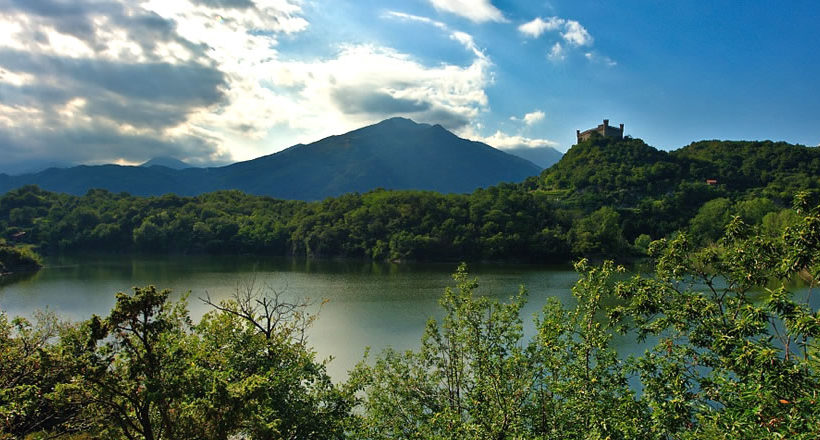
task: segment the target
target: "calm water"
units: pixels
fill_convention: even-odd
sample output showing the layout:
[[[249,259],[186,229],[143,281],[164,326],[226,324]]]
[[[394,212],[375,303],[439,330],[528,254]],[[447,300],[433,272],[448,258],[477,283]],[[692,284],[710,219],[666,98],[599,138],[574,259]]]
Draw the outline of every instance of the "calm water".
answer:
[[[280,258],[191,256],[136,257],[132,256],[74,256],[48,259],[44,270],[16,279],[4,279],[0,285],[0,308],[10,315],[30,316],[34,310],[47,308],[70,320],[82,320],[94,314],[106,316],[114,304],[114,293],[149,284],[173,290],[175,299],[190,291],[189,309],[195,321],[212,309],[198,299],[208,294],[216,301],[230,297],[239,283],[255,278],[257,285],[265,285],[282,292],[285,298],[299,299],[307,297],[318,303],[328,300],[323,307],[313,307],[320,315],[310,333],[310,340],[321,359],[333,357],[328,370],[335,380],[345,380],[348,370],[361,360],[366,346],[376,353],[389,346],[400,350],[418,347],[427,319],[441,316],[437,301],[445,287],[453,284],[450,276],[458,264],[393,264],[356,261],[314,261]],[[529,290],[528,303],[522,312],[526,334],[533,335],[532,316],[540,311],[548,297],[555,296],[567,305],[573,302],[570,290],[579,276],[568,268],[531,265],[476,264],[469,268],[471,275],[479,279],[479,293],[505,299],[516,293],[522,284]],[[621,356],[642,352],[645,346],[637,346],[630,336],[619,336],[613,342]],[[820,307],[820,295],[814,295],[812,307]],[[808,289],[798,288],[802,297]]]
[[[317,302],[327,299],[311,332],[310,339],[321,358],[333,356],[329,371],[336,380],[346,378],[346,372],[360,360],[367,346],[375,353],[388,346],[398,349],[414,348],[418,346],[427,318],[441,315],[436,303],[444,288],[453,284],[450,276],[457,264],[394,264],[353,261],[310,261],[280,258],[194,256],[135,257],[131,256],[74,256],[48,259],[44,269],[27,278],[6,281],[0,288],[0,307],[11,316],[19,315],[30,316],[33,310],[47,308],[70,320],[81,320],[96,314],[106,316],[114,302],[114,293],[149,284],[172,289],[177,297],[190,290],[189,308],[195,321],[211,308],[197,299],[208,294],[214,299],[228,298],[235,290],[238,282],[255,278],[258,285],[265,284],[291,298],[309,297]],[[479,293],[504,298],[514,295],[522,284],[529,290],[529,301],[523,313],[528,333],[532,332],[531,316],[540,310],[548,296],[556,296],[567,302],[571,300],[570,290],[578,275],[569,269],[531,265],[479,265],[470,266],[470,273],[479,279]]]

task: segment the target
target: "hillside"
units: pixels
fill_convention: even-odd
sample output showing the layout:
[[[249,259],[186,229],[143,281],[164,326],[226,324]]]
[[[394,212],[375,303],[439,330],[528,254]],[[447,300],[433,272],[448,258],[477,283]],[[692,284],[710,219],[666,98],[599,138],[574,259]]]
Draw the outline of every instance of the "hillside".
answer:
[[[563,190],[569,192],[575,198],[583,200],[585,204],[599,204],[603,202],[623,204],[633,204],[643,196],[660,194],[674,187],[685,177],[681,167],[669,153],[653,148],[639,139],[619,139],[596,137],[573,146],[555,165],[542,172],[538,180],[539,187],[546,190]]]
[[[695,142],[671,153],[678,163],[685,165],[692,179],[717,179],[719,183],[734,191],[743,191],[755,188],[763,188],[770,197],[789,198],[793,188],[818,188],[820,184],[820,149],[816,147],[808,147],[781,142],[763,141],[729,141],[710,140]]]
[[[418,124],[408,119],[394,118],[341,135],[329,137],[307,145],[297,145],[277,153],[224,167],[173,169],[166,166],[148,166],[132,167],[112,165],[75,167],[66,169],[50,169],[34,174],[15,176],[0,175],[0,193],[28,184],[35,184],[47,190],[79,195],[96,188],[145,196],[172,193],[179,195],[194,195],[225,189],[237,189],[251,194],[298,200],[316,200],[351,192],[365,192],[376,188],[432,190],[444,193],[464,193],[503,182],[516,182],[538,174],[541,168],[528,161],[495,149],[485,144],[460,138],[438,125]]]
[[[747,191],[785,201],[791,200],[795,189],[811,189],[820,187],[820,149],[782,142],[760,141],[700,141],[670,152],[659,150],[646,144],[640,139],[627,138],[619,139],[596,137],[573,146],[555,165],[543,171],[536,180],[538,188],[591,204],[602,203],[632,206],[645,197],[661,197],[679,189],[681,185],[706,186],[706,179],[717,180],[715,188],[738,195]]]

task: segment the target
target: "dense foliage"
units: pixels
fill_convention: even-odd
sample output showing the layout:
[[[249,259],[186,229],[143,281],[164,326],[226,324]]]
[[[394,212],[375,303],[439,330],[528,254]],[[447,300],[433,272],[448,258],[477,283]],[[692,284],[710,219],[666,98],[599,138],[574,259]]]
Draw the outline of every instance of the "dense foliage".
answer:
[[[573,147],[557,165],[520,184],[502,184],[463,195],[416,191],[372,191],[364,194],[352,193],[318,202],[284,201],[227,190],[193,197],[170,195],[144,198],[93,189],[81,197],[47,192],[28,185],[0,196],[0,228],[8,236],[23,231],[28,242],[47,252],[87,250],[117,252],[245,253],[283,255],[332,256],[400,260],[520,259],[563,262],[583,256],[623,258],[645,255],[649,240],[671,237],[676,230],[688,230],[690,239],[701,245],[718,239],[733,212],[739,212],[748,225],[785,224],[794,219],[786,208],[798,190],[820,191],[820,150],[772,142],[699,142],[672,153],[657,150],[636,139],[594,138]],[[718,183],[710,186],[705,179],[717,179]]]
[[[0,237],[0,276],[11,273],[16,272],[34,271],[40,268],[42,264],[40,256],[35,253],[30,247],[22,247],[9,245]]]
[[[820,280],[820,207],[801,194],[796,199],[795,218],[776,233],[733,216],[717,243],[696,247],[685,232],[648,246],[656,264],[652,275],[630,275],[610,261],[596,267],[583,260],[575,265],[579,275],[572,305],[549,299],[535,319],[535,335],[526,338],[520,311],[527,295],[524,289],[505,303],[480,294],[462,265],[439,302],[446,313],[441,322],[429,321],[419,349],[401,353],[388,350],[364,361],[352,371],[347,384],[333,385],[303,335],[312,318],[301,303],[287,303],[275,292],[257,290],[252,279],[240,286],[231,301],[210,304],[215,308],[196,325],[189,319],[184,301],[169,303],[167,291],[137,287],[132,294],[119,293],[111,315],[76,324],[62,323],[50,314],[35,315],[35,322],[0,314],[0,422],[0,438],[91,438],[166,439],[201,438],[306,439],[310,438],[417,439],[754,439],[771,438],[816,439],[820,431],[820,316],[813,292]],[[614,336],[641,340],[647,349],[642,356],[626,358],[613,349]]]
[[[250,283],[231,300],[220,303],[195,326],[190,319],[184,302],[168,302],[169,291],[158,291],[155,287],[135,288],[132,294],[118,293],[116,304],[107,318],[94,317],[80,324],[59,323],[53,315],[40,315],[34,323],[18,317],[11,322],[0,312],[0,430],[0,438],[50,438],[54,436],[81,434],[97,438],[160,439],[226,439],[239,434],[253,438],[343,438],[343,422],[350,413],[352,398],[330,382],[323,363],[316,360],[303,333],[313,318],[306,314],[305,304],[281,302],[275,293],[257,291]]]

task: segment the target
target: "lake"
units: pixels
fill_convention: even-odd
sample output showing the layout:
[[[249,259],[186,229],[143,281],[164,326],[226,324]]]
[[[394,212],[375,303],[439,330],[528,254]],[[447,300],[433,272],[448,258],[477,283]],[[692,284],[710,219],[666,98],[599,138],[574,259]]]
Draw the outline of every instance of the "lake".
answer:
[[[310,298],[317,304],[312,309],[320,314],[310,333],[310,341],[321,359],[333,356],[328,371],[335,380],[345,380],[348,370],[361,360],[366,346],[375,354],[389,346],[400,350],[418,347],[428,317],[442,317],[437,301],[446,286],[453,286],[451,275],[457,267],[456,263],[408,263],[398,264],[343,260],[312,260],[270,257],[230,256],[150,256],[105,255],[101,256],[62,256],[45,259],[46,267],[37,273],[4,280],[0,287],[0,308],[10,316],[30,316],[34,310],[47,308],[70,320],[83,320],[94,314],[106,316],[113,305],[116,292],[150,284],[174,290],[174,299],[189,291],[189,309],[195,321],[212,308],[198,299],[208,294],[215,300],[230,298],[239,284],[255,278],[256,284],[281,291],[284,297],[293,299]],[[549,296],[558,297],[565,305],[574,302],[570,290],[579,276],[568,267],[509,264],[474,264],[469,267],[470,274],[479,280],[478,293],[505,299],[516,293],[522,284],[529,290],[528,302],[522,311],[526,333],[531,336],[534,332],[532,316],[540,311]],[[622,356],[641,353],[646,345],[637,345],[630,336],[618,336],[612,341]],[[818,296],[813,303],[814,308],[820,305]],[[320,311],[318,304],[327,299]]]
[[[189,309],[195,321],[212,308],[198,299],[208,294],[215,300],[229,298],[240,282],[255,279],[257,283],[283,292],[286,298],[312,298],[320,315],[310,332],[310,341],[321,358],[334,357],[328,369],[335,381],[344,379],[348,370],[361,360],[366,346],[375,353],[388,346],[398,349],[417,348],[427,319],[441,316],[437,301],[446,286],[454,285],[450,276],[457,267],[456,263],[409,263],[397,264],[342,260],[309,260],[271,257],[227,256],[148,256],[104,255],[99,256],[64,256],[47,258],[45,268],[35,274],[5,281],[0,287],[0,308],[10,316],[30,316],[34,310],[47,308],[70,320],[83,320],[94,314],[106,316],[114,303],[114,294],[119,291],[130,291],[131,287],[153,284],[159,288],[173,289],[175,299],[190,290]],[[470,273],[479,279],[479,293],[504,299],[515,294],[523,283],[529,290],[529,301],[522,313],[528,334],[533,332],[532,315],[540,310],[549,296],[556,296],[566,303],[572,300],[570,289],[579,276],[568,267],[502,264],[477,264],[469,267]],[[319,310],[318,304],[324,299],[328,300]]]

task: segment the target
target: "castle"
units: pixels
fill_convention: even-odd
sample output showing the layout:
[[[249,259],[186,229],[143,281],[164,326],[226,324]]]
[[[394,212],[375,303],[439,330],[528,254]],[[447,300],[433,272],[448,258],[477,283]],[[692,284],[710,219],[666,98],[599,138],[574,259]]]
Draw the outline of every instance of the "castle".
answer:
[[[599,135],[606,137],[611,137],[619,139],[623,139],[624,133],[624,124],[620,124],[620,128],[609,126],[609,119],[604,119],[602,124],[593,129],[590,129],[583,132],[576,130],[577,142],[588,140],[596,133]]]

